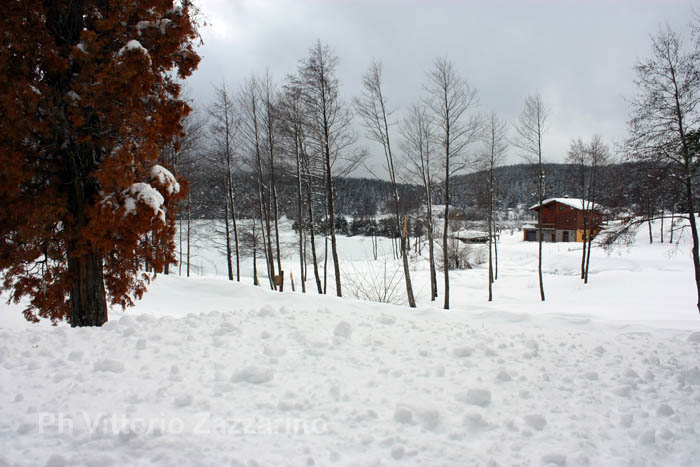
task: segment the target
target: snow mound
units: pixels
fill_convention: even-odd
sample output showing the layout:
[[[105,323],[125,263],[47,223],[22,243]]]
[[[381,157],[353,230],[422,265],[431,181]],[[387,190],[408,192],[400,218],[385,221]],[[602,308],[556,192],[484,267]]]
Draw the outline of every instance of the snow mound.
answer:
[[[274,370],[255,366],[248,366],[234,373],[231,379],[232,382],[247,382],[253,384],[261,384],[266,383],[272,380],[274,376]]]

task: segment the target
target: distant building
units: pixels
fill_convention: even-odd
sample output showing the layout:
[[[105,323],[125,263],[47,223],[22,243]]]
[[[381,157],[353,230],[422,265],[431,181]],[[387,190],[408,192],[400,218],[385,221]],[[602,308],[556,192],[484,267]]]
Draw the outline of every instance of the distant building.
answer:
[[[589,201],[573,198],[551,198],[543,201],[541,206],[537,204],[529,208],[532,211],[536,211],[538,215],[538,220],[542,222],[543,236],[543,241],[550,242],[582,242],[584,238],[584,205],[586,206],[588,231],[594,236],[600,231],[603,220],[602,207]],[[538,225],[523,225],[524,241],[538,241]]]

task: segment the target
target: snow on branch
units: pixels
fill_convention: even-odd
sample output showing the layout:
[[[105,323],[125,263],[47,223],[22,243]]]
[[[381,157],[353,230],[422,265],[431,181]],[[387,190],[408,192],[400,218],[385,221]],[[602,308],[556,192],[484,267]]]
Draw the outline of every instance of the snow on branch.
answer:
[[[135,51],[143,53],[148,59],[150,63],[151,59],[148,51],[138,40],[132,39],[118,51],[117,56],[119,57],[123,56],[127,52]]]
[[[170,196],[174,193],[179,193],[180,189],[180,186],[175,177],[171,172],[160,165],[156,164],[150,168],[150,174],[151,180],[156,180],[159,185],[165,188]]]
[[[165,221],[164,199],[160,192],[147,183],[138,182],[131,185],[129,189],[125,190],[125,201],[126,215],[136,212],[137,202],[139,201],[150,207],[159,217],[164,223]]]

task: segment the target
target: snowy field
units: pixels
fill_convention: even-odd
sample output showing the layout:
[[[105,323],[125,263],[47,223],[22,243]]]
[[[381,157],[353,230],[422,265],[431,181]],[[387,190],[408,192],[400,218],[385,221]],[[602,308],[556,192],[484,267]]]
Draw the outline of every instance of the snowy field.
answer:
[[[494,303],[487,303],[485,264],[451,274],[451,312],[428,300],[427,263],[418,260],[412,267],[419,309],[314,294],[311,280],[308,294],[300,294],[292,233],[286,225],[283,236],[289,254],[283,267],[297,278],[297,292],[278,293],[252,286],[249,260],[241,284],[225,280],[225,261],[203,242],[195,256],[199,268],[196,277],[159,276],[140,304],[124,313],[113,309],[108,324],[95,330],[23,323],[19,306],[0,304],[0,466],[327,466],[696,466],[700,457],[700,328],[687,237],[677,245],[649,243],[644,229],[633,245],[609,253],[594,249],[588,286],[578,279],[581,252],[577,244],[545,244],[545,286],[548,302],[539,302],[536,271],[537,244],[520,242],[521,233],[504,234],[499,250],[499,278],[494,287]],[[370,238],[339,238],[346,294],[351,295],[353,277],[374,277],[397,266],[387,240],[379,243],[383,256],[374,262]]]

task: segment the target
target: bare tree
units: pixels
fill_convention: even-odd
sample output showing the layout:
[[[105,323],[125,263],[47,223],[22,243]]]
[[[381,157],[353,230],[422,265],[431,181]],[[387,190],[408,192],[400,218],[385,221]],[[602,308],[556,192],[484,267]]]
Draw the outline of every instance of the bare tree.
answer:
[[[542,152],[542,146],[543,136],[547,128],[549,111],[538,94],[526,98],[523,110],[515,127],[515,137],[512,144],[519,149],[523,158],[532,164],[536,164],[538,172],[538,200],[541,211],[544,194],[544,170]],[[538,216],[538,271],[540,295],[542,301],[545,301],[542,268],[542,252],[543,232],[542,217],[541,212]]]
[[[503,163],[506,153],[507,146],[506,139],[507,127],[506,123],[502,120],[493,112],[487,119],[484,134],[484,147],[478,161],[480,167],[486,170],[487,176],[487,182],[486,186],[487,194],[487,216],[489,243],[488,264],[488,288],[489,296],[488,300],[492,302],[493,296],[492,285],[494,281],[494,265],[493,252],[496,248],[496,244],[495,240],[496,236],[495,215],[496,189],[495,168]]]
[[[692,255],[698,300],[697,306],[700,313],[700,264],[698,231],[695,213],[695,197],[693,180],[697,173],[700,150],[700,117],[698,106],[700,102],[700,39],[696,43],[694,50],[686,50],[678,34],[666,26],[651,37],[651,56],[638,62],[635,66],[637,93],[631,102],[632,116],[628,123],[629,137],[627,144],[628,149],[635,159],[649,162],[652,167],[660,164],[667,166],[685,192],[685,201],[692,239]]]
[[[207,122],[205,115],[198,111],[194,111],[186,116],[183,122],[184,133],[175,137],[173,141],[165,148],[162,155],[166,164],[174,170],[175,174],[189,181],[187,198],[181,202],[177,215],[179,243],[178,250],[178,274],[183,275],[183,264],[185,268],[185,274],[189,277],[190,273],[191,241],[192,232],[191,225],[191,191],[195,188],[197,172],[200,168],[198,162],[203,156],[205,149],[204,139]]]
[[[330,234],[332,255],[334,267],[336,291],[337,296],[342,296],[341,277],[335,229],[335,197],[333,177],[341,173],[346,173],[359,164],[360,156],[351,152],[351,146],[355,140],[351,125],[351,114],[342,101],[339,94],[340,83],[336,75],[338,59],[329,47],[318,41],[311,48],[307,57],[300,62],[298,72],[304,103],[309,121],[311,139],[316,139],[313,149],[319,153],[323,161],[325,178],[326,208],[328,219],[326,223]]]
[[[227,266],[229,280],[234,280],[234,275],[232,258],[234,253],[236,259],[235,274],[236,280],[240,282],[240,254],[236,207],[236,200],[233,180],[235,139],[240,125],[240,119],[236,113],[234,103],[225,85],[215,88],[215,100],[209,107],[208,111],[210,118],[210,131],[217,159],[223,161],[225,173],[225,229]]]
[[[443,150],[444,186],[445,208],[444,212],[443,243],[444,297],[444,309],[449,309],[449,263],[448,240],[450,189],[450,178],[467,166],[466,148],[478,138],[481,125],[478,117],[466,114],[477,105],[476,91],[471,88],[468,83],[459,76],[452,62],[445,58],[437,58],[434,63],[432,69],[428,74],[426,87],[429,97],[429,105],[435,115],[435,123],[440,131],[438,137]]]
[[[579,196],[582,200],[582,204],[581,208],[583,213],[583,240],[581,264],[580,278],[585,279],[586,252],[588,243],[588,216],[589,212],[585,201],[589,177],[588,156],[588,149],[581,138],[576,138],[571,141],[567,157],[567,161],[575,166],[576,176],[578,183]]]
[[[272,290],[276,289],[274,278],[275,274],[274,258],[271,239],[272,235],[270,205],[267,189],[263,158],[264,158],[263,135],[261,128],[261,106],[260,85],[258,79],[252,76],[242,85],[238,95],[239,107],[241,111],[241,145],[248,151],[249,163],[255,174],[257,189],[259,216],[261,227],[260,233],[265,256],[269,283]]]
[[[608,163],[610,158],[610,151],[607,145],[603,141],[601,136],[596,134],[592,138],[590,143],[587,149],[587,153],[591,169],[591,173],[588,188],[588,197],[587,208],[589,212],[596,209],[596,205],[599,169]],[[593,229],[595,226],[591,225],[589,229],[585,233],[588,240],[588,246],[586,256],[584,283],[588,284],[589,269],[591,253],[591,242],[593,234]]]
[[[258,81],[260,85],[262,109],[261,118],[263,127],[265,152],[267,153],[267,160],[265,165],[267,172],[268,189],[267,200],[269,204],[267,210],[274,226],[275,247],[275,251],[277,263],[277,270],[280,275],[283,274],[282,269],[278,218],[279,220],[279,208],[277,184],[276,177],[278,169],[276,167],[278,157],[277,138],[279,132],[278,101],[277,91],[268,70]],[[268,231],[268,236],[271,237],[272,233]]]
[[[307,275],[306,262],[306,216],[304,190],[304,175],[303,170],[304,158],[303,154],[305,145],[305,127],[304,112],[300,88],[293,82],[284,86],[284,95],[280,106],[281,114],[282,134],[288,142],[294,165],[295,186],[297,197],[297,206],[296,221],[298,237],[298,248],[300,260],[300,273],[302,292],[307,292],[305,283]]]
[[[434,144],[435,140],[433,120],[426,107],[419,104],[414,104],[410,108],[406,117],[401,124],[402,142],[401,146],[405,159],[405,176],[408,182],[417,182],[423,187],[423,198],[426,211],[426,228],[428,240],[431,292],[431,301],[435,300],[438,295],[434,247],[434,221],[432,209],[434,184],[437,177],[438,164],[434,160]]]
[[[392,191],[394,212],[401,235],[400,249],[403,262],[403,271],[408,303],[411,308],[416,307],[411,281],[409,265],[407,242],[408,233],[405,219],[401,229],[402,219],[400,208],[400,201],[398,189],[397,174],[391,143],[390,126],[391,111],[387,110],[387,101],[383,93],[382,82],[382,64],[374,61],[363,76],[363,89],[362,96],[354,101],[358,113],[362,116],[370,138],[382,145],[383,151],[385,156],[386,168],[391,183]]]

